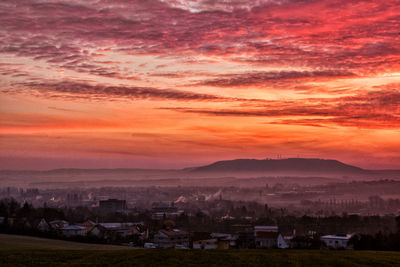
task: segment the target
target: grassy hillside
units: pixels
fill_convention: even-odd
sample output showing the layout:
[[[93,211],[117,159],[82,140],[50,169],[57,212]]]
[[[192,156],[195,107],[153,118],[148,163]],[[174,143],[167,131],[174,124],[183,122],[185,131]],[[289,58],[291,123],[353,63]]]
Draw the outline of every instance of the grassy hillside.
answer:
[[[0,234],[0,250],[28,250],[32,249],[39,250],[114,250],[133,249],[128,247],[108,245],[96,244],[90,244],[74,242],[65,241],[61,240],[49,239],[35,237],[14,235],[10,235]]]
[[[101,250],[105,248],[115,249],[115,246],[105,246],[95,245],[92,249],[90,244],[76,244],[71,242],[37,239],[1,235],[0,240],[0,266],[50,266],[80,266],[84,265],[113,266],[196,266],[202,265],[207,266],[399,266],[400,260],[400,252],[354,251],[333,251],[311,250],[239,250],[217,251],[170,250],[135,249],[115,250]],[[53,242],[57,242],[58,247],[54,249]],[[64,243],[66,249],[59,249]]]

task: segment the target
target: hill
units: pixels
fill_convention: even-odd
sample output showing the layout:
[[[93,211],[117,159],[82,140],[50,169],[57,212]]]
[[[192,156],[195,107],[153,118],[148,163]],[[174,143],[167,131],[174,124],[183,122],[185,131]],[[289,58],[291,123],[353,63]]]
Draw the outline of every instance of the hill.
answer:
[[[69,169],[58,169],[43,171],[24,171],[0,170],[0,186],[14,186],[18,187],[41,186],[52,186],[56,183],[80,183],[84,185],[92,183],[99,184],[107,184],[107,181],[121,181],[125,184],[140,180],[147,181],[146,184],[151,183],[161,183],[160,180],[171,180],[172,185],[176,179],[198,178],[197,179],[229,177],[243,178],[254,177],[281,177],[285,176],[290,177],[320,177],[340,179],[347,177],[353,179],[400,179],[400,170],[369,170],[346,164],[336,160],[326,159],[296,158],[290,158],[286,159],[266,159],[262,160],[252,159],[240,159],[220,161],[204,166],[196,166],[191,168],[162,170],[163,169]]]
[[[336,160],[315,159],[295,158],[289,158],[287,159],[267,159],[263,160],[249,159],[240,159],[224,161],[219,161],[209,165],[191,169],[192,172],[246,172],[269,173],[310,173],[319,174],[323,173],[334,174],[365,174],[369,171],[354,166],[348,165]]]

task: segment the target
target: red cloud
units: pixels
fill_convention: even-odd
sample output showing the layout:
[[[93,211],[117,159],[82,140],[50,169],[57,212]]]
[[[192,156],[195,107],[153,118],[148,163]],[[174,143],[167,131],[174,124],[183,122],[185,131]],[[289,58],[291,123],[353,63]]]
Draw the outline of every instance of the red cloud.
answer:
[[[321,126],[338,125],[365,128],[396,128],[400,127],[400,89],[375,91],[350,97],[340,97],[328,99],[319,99],[315,98],[303,99],[295,101],[271,101],[266,105],[247,106],[238,108],[224,109],[181,108],[166,108],[166,109],[180,112],[201,114],[211,116],[227,116],[238,117],[236,116],[273,118],[277,119],[272,123],[285,124],[296,124],[314,126]],[[289,119],[285,117],[292,117],[294,116],[303,118]]]
[[[239,86],[260,85],[272,84],[274,83],[291,82],[294,80],[304,80],[323,79],[342,78],[346,78],[355,77],[356,75],[352,73],[347,71],[333,70],[328,70],[326,71],[292,71],[270,72],[255,72],[240,74],[235,74],[223,75],[219,78],[202,81],[197,83],[197,85],[208,85],[220,87],[235,87]]]
[[[103,49],[111,49],[132,54],[171,54],[192,53],[223,56],[246,63],[290,65],[332,68],[346,68],[352,71],[372,72],[378,69],[399,68],[399,55],[400,1],[394,0],[381,2],[371,1],[234,1],[200,1],[196,12],[187,7],[154,0],[142,1],[98,1],[73,1],[68,4],[30,1],[9,1],[0,3],[0,38],[0,52],[46,60],[55,64],[66,64],[77,63],[77,71],[87,71],[79,64],[90,61],[91,56],[84,53],[84,48],[103,46]]]

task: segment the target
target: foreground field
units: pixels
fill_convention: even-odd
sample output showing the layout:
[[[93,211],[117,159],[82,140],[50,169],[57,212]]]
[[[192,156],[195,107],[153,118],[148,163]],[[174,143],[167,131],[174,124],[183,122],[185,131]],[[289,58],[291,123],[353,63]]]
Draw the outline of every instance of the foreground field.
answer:
[[[132,249],[128,247],[108,245],[96,244],[90,244],[51,239],[42,238],[26,236],[16,235],[10,235],[0,234],[0,250],[28,250],[32,249],[39,250],[115,250]]]
[[[136,249],[112,250],[119,246],[105,246],[65,242],[66,247],[48,248],[56,241],[59,247],[65,241],[36,239],[29,237],[20,237],[0,235],[0,265],[5,266],[79,266],[87,265],[110,266],[181,266],[263,266],[400,266],[400,252],[352,251],[295,250],[238,250],[216,251],[170,250]],[[110,248],[110,250],[101,250],[105,248]],[[92,245],[94,250],[89,250]]]

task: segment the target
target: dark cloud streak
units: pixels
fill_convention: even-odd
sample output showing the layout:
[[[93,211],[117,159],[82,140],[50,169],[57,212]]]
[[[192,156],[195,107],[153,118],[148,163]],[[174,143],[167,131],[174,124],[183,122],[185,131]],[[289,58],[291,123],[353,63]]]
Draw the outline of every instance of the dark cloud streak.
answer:
[[[179,112],[199,114],[210,116],[254,117],[267,118],[273,119],[282,118],[271,122],[277,124],[289,124],[315,126],[332,125],[350,126],[364,128],[400,128],[400,89],[374,91],[349,97],[340,97],[328,99],[309,98],[290,102],[276,101],[270,101],[268,106],[252,108],[251,107],[227,109],[182,108],[163,108],[165,109]],[[285,117],[294,117],[303,117],[301,118],[288,119]],[[391,86],[396,88],[396,83]]]
[[[270,72],[256,72],[240,74],[221,75],[221,78],[211,79],[207,80],[196,83],[196,85],[206,85],[220,87],[237,87],[255,85],[266,85],[274,83],[282,83],[283,81],[304,80],[311,80],[315,79],[319,80],[323,79],[342,78],[347,78],[356,77],[355,74],[347,71],[333,70],[328,70],[324,71],[292,71]]]
[[[150,99],[157,100],[164,99],[186,101],[229,101],[229,98],[226,98],[208,94],[202,94],[186,91],[167,89],[160,89],[148,87],[122,86],[117,86],[95,85],[79,82],[63,81],[65,82],[29,82],[16,85],[18,86],[22,86],[27,89],[33,90],[43,95],[59,94],[61,97],[70,95],[77,98],[80,96],[99,99],[106,98],[118,98],[134,100],[137,99]]]

